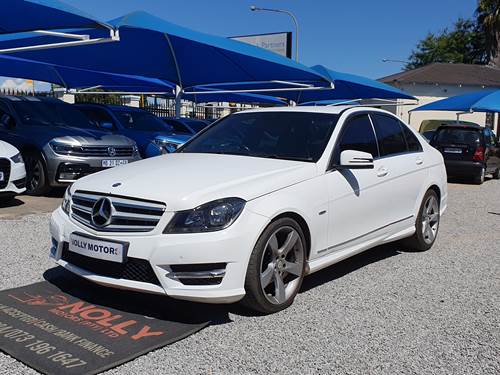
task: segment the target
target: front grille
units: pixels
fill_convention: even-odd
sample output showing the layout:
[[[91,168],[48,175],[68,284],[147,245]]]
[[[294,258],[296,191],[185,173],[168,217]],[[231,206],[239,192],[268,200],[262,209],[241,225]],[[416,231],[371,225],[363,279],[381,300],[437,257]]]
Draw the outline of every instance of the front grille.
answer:
[[[157,202],[136,199],[132,198],[81,191],[77,191],[73,194],[71,207],[72,213],[72,218],[86,226],[101,232],[148,232],[153,230],[160,220],[166,208],[165,204]],[[111,219],[107,225],[103,226],[96,225],[91,218],[94,205],[100,198],[108,198],[112,205],[111,214]]]
[[[4,176],[4,177],[3,181],[0,181],[0,189],[4,189],[8,185],[9,177],[10,179],[11,165],[10,160],[5,158],[0,158],[0,172],[3,172]]]
[[[14,181],[13,182],[17,189],[22,189],[26,187],[26,178],[22,178]]]
[[[89,257],[69,251],[69,246],[67,242],[63,243],[62,258],[64,261],[97,275],[114,278],[142,282],[161,286],[161,285],[149,262],[143,259],[128,257],[124,263],[118,263]]]
[[[133,156],[134,150],[133,146],[81,146],[81,155],[73,154],[76,156],[102,157],[129,157]]]

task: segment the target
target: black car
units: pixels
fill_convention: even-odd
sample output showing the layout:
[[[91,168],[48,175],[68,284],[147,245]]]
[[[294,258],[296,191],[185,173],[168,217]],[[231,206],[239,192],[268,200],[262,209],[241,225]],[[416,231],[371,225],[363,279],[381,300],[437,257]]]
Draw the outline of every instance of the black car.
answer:
[[[474,180],[477,184],[483,184],[486,174],[491,174],[494,179],[500,179],[500,146],[497,138],[491,129],[487,127],[484,128],[476,124],[464,125],[459,124],[453,125],[449,124],[440,126],[435,132],[430,142],[430,144],[440,151],[444,157],[447,173],[449,177],[469,178]]]

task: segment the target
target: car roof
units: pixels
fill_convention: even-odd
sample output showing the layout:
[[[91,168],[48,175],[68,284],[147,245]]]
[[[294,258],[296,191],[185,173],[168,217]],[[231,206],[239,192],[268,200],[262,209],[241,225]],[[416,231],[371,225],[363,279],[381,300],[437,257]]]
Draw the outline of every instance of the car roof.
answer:
[[[95,107],[107,108],[111,110],[119,110],[131,112],[148,112],[140,108],[133,107],[121,105],[109,105],[98,103],[75,103],[75,106],[84,107],[97,106]]]
[[[383,110],[376,108],[367,106],[355,105],[337,105],[333,106],[305,106],[283,107],[262,108],[250,109],[235,113],[236,114],[240,113],[263,112],[297,112],[316,113],[335,114],[339,114],[347,110],[352,109],[356,109],[362,111],[369,111],[386,113],[391,115],[395,115],[385,110]]]
[[[21,101],[26,102],[39,102],[58,103],[66,103],[56,98],[51,97],[35,96],[13,96],[7,95],[9,96],[1,96],[0,98],[12,102],[17,102]]]

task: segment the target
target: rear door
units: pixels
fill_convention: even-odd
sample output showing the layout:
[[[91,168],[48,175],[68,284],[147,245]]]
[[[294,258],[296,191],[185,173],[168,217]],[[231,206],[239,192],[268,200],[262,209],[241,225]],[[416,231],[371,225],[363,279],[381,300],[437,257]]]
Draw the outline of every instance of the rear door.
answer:
[[[409,128],[395,117],[374,111],[370,116],[373,122],[380,152],[379,167],[376,174],[384,180],[388,192],[387,199],[387,220],[386,225],[391,226],[396,231],[402,227],[407,226],[409,222],[414,222],[415,209],[418,204],[417,199],[420,193],[422,181],[424,181],[427,173],[425,156],[418,140]]]
[[[438,129],[430,144],[441,152],[445,160],[468,161],[473,161],[473,157],[478,147],[482,146],[482,138],[481,129],[468,127],[454,127],[446,126]]]

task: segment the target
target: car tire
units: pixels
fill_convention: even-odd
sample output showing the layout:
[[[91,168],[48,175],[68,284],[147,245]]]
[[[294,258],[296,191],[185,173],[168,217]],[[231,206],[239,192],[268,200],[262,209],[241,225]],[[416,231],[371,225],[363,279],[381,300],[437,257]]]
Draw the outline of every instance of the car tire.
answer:
[[[483,184],[485,180],[486,170],[484,166],[483,166],[478,176],[475,177],[474,182],[479,185]]]
[[[433,245],[437,237],[440,221],[440,215],[439,198],[437,194],[434,190],[428,190],[425,194],[418,212],[415,225],[416,230],[413,236],[403,241],[404,246],[414,251],[425,251],[430,249]]]
[[[500,178],[500,168],[497,168],[493,174],[492,175],[493,179],[499,180]]]
[[[26,155],[22,155],[25,161],[26,171],[26,194],[28,195],[39,196],[47,193],[50,191],[50,187],[48,183],[46,168],[45,163],[43,159],[40,154],[34,153],[27,153]]]
[[[260,236],[253,250],[250,258],[245,281],[246,294],[241,303],[248,308],[266,314],[278,312],[290,306],[301,287],[305,272],[306,262],[306,241],[300,225],[294,220],[290,218],[280,218],[269,225]]]

